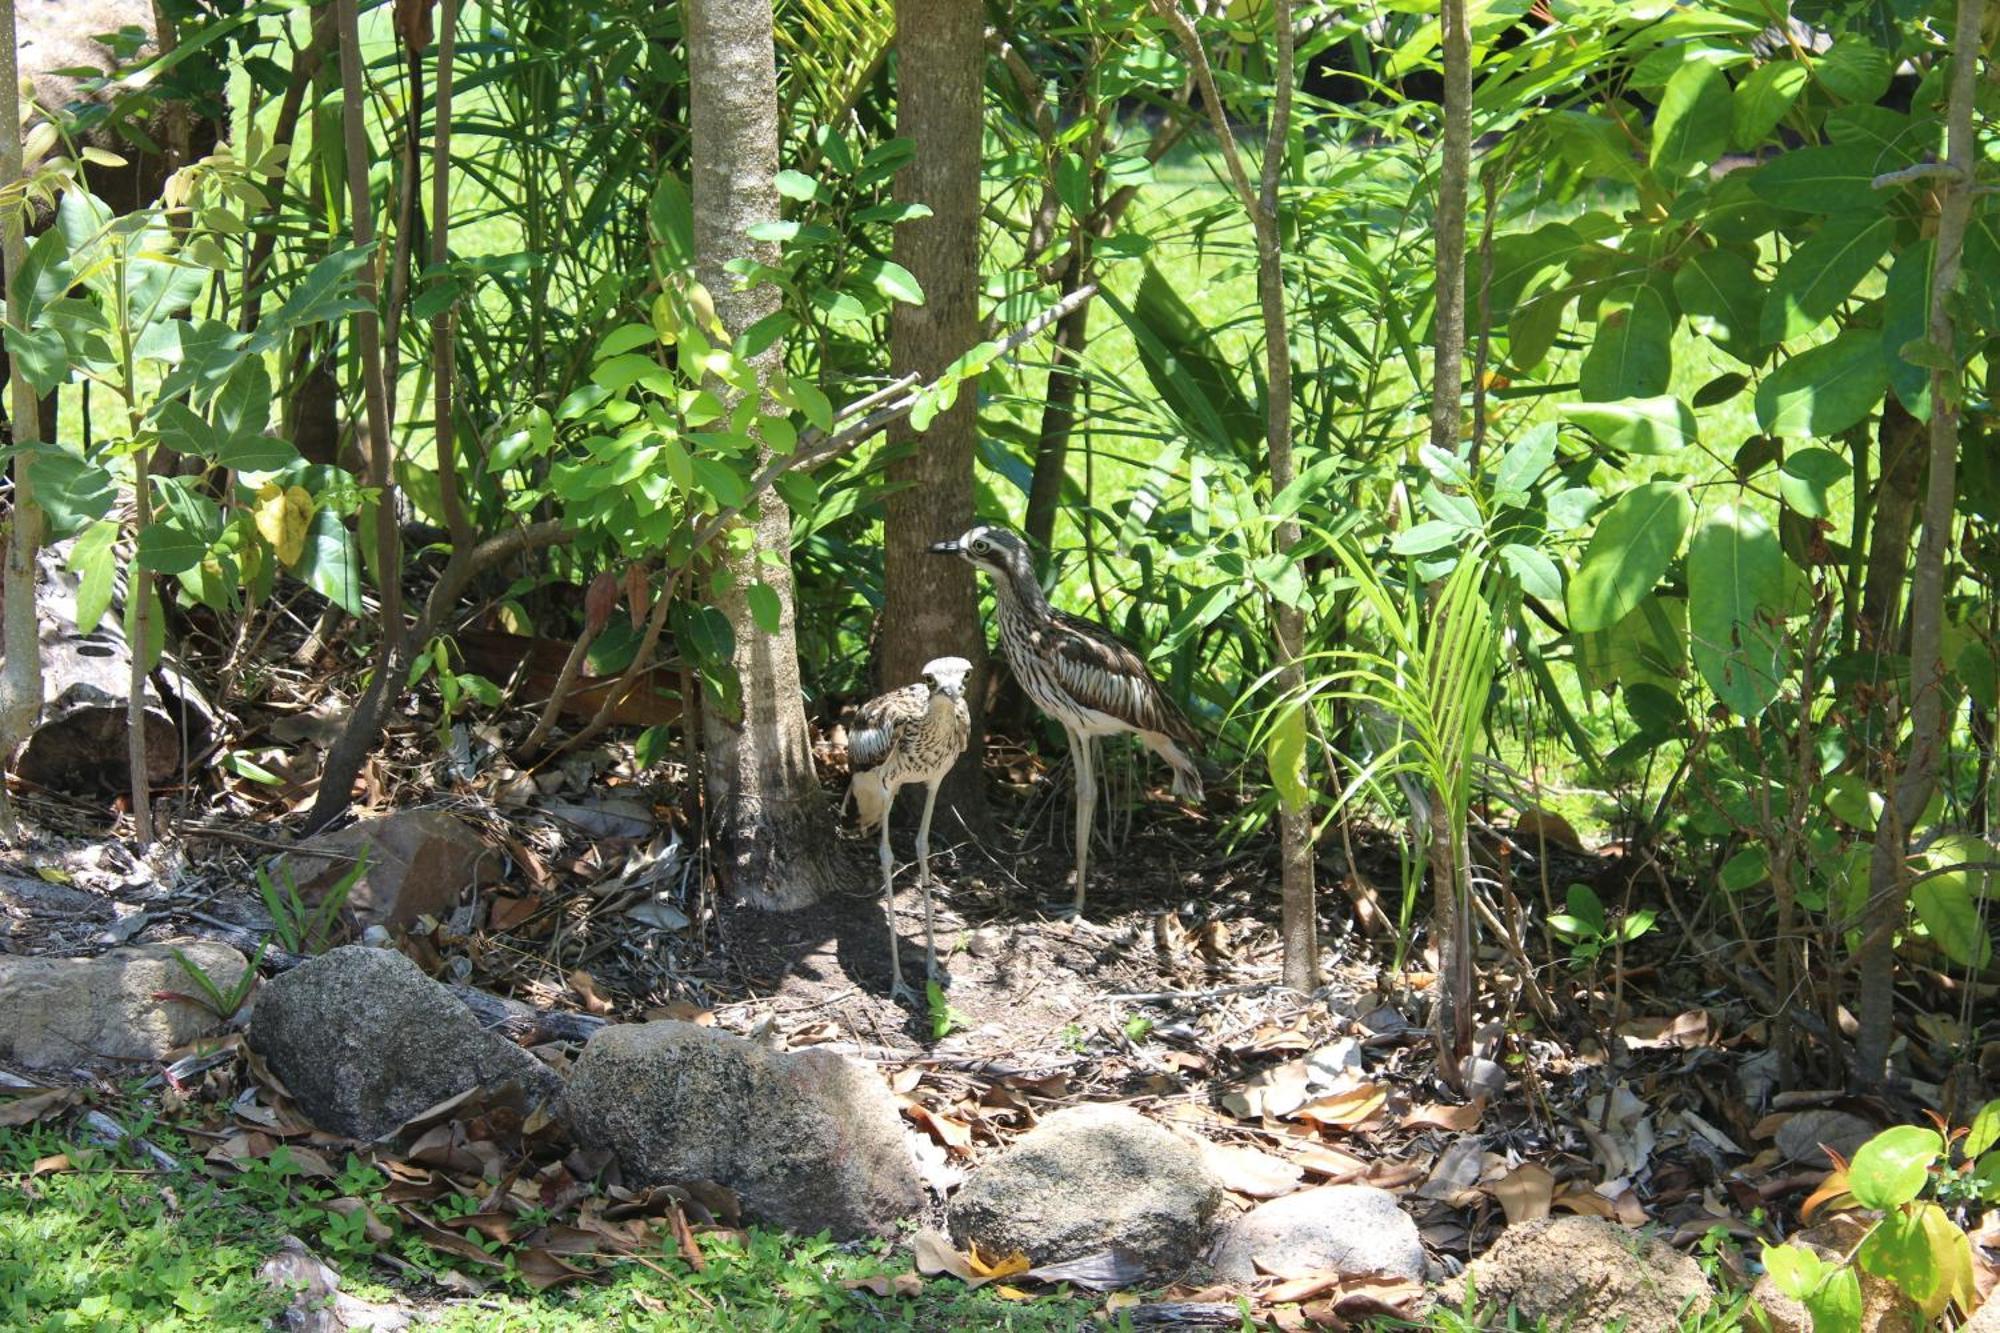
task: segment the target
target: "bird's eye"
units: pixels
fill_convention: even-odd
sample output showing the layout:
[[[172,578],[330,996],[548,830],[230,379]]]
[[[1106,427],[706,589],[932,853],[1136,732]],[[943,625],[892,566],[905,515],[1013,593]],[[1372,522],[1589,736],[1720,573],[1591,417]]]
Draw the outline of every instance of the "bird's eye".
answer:
[[[972,546],[972,550],[977,554],[986,554],[990,552],[992,548],[991,543],[982,538],[975,540]]]

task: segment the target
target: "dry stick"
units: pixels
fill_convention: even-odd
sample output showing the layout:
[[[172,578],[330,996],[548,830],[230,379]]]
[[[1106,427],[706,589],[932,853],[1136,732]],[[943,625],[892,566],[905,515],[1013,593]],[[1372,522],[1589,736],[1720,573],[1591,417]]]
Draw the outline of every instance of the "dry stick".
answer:
[[[911,411],[940,380],[915,388],[912,374],[842,410],[840,420],[852,416],[862,405],[890,400],[855,424],[828,436],[812,430],[802,435],[793,454],[773,456],[753,478],[742,501],[719,510],[697,526],[691,538],[689,560],[671,571],[655,604],[634,657],[608,691],[598,712],[581,731],[564,741],[553,753],[562,754],[594,738],[609,725],[612,712],[642,671],[649,669],[680,579],[705,546],[781,476],[792,471],[807,470],[848,451]],[[1094,282],[1075,289],[1001,341],[993,359],[1004,358],[1096,294]]]
[[[44,698],[35,592],[36,554],[42,543],[43,515],[34,501],[28,466],[30,456],[23,450],[12,461],[12,504],[5,541],[4,622],[0,622],[0,750],[0,769],[6,765],[38,716]],[[10,281],[21,273],[25,257],[25,199],[14,0],[0,0],[0,192],[0,263]],[[9,367],[11,441],[18,449],[37,441],[40,409],[17,356]],[[11,843],[19,834],[13,807],[0,778],[0,837]]]
[[[1278,188],[1284,160],[1293,94],[1295,57],[1290,0],[1276,0],[1272,13],[1276,46],[1275,93],[1257,189],[1252,190],[1203,44],[1177,0],[1152,0],[1152,6],[1180,41],[1208,108],[1232,183],[1251,220],[1257,245],[1257,277],[1266,353],[1267,439],[1273,496],[1283,492],[1293,481],[1291,366],[1278,223]],[[1307,782],[1302,753],[1288,783],[1280,781],[1281,919],[1285,984],[1300,991],[1314,990],[1319,980],[1315,871],[1311,814],[1304,801],[1284,796],[1284,789],[1303,790]],[[1274,626],[1278,665],[1275,681],[1283,698],[1298,700],[1304,697],[1303,649],[1304,617],[1301,609],[1273,600],[1267,603]],[[1289,516],[1278,523],[1274,536],[1278,553],[1289,554],[1300,540],[1300,526]]]
[[[369,485],[376,493],[377,564],[380,582],[379,641],[371,680],[344,733],[328,756],[307,826],[318,830],[349,807],[351,782],[371,744],[391,680],[401,672],[405,638],[401,600],[400,536],[396,520],[397,504],[391,466],[391,417],[383,365],[374,225],[370,206],[368,143],[363,118],[361,67],[356,0],[334,0],[342,84],[343,123],[354,245],[368,253],[357,275],[356,291],[362,306],[352,318],[359,346],[369,440]]]
[[[1887,925],[1900,914],[1909,832],[1929,801],[1950,722],[1944,703],[1941,643],[1944,568],[1954,517],[1962,378],[1956,354],[1952,296],[1957,285],[1971,209],[1977,151],[1974,103],[1982,33],[1984,0],[1959,0],[1952,44],[1953,69],[1947,113],[1946,179],[1939,201],[1928,335],[1933,353],[1930,375],[1929,479],[1910,597],[1910,691],[1912,724],[1909,755],[1881,819],[1870,867],[1869,942],[1863,946],[1857,1013],[1859,1027],[1854,1049],[1855,1075],[1863,1087],[1879,1087],[1886,1081],[1894,1015],[1894,957]]]

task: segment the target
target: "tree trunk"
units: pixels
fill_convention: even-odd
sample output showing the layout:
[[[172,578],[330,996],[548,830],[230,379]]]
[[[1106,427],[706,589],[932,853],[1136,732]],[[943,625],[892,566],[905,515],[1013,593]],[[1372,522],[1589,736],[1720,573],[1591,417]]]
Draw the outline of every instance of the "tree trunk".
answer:
[[[735,578],[717,604],[732,626],[742,693],[742,716],[714,697],[704,699],[705,785],[718,874],[724,886],[750,905],[788,910],[813,904],[835,880],[831,820],[814,768],[800,692],[789,547],[790,514],[775,492],[760,497],[749,549],[725,558]],[[751,241],[748,228],[777,219],[778,128],[771,0],[690,0],[685,9],[691,90],[692,186],[696,274],[712,297],[718,315],[732,338],[779,306],[779,292],[768,283],[744,290],[725,265],[740,256],[775,265],[776,245]],[[747,589],[759,579],[775,592],[782,613],[776,635],[762,632],[749,610]],[[754,363],[763,377],[782,366],[783,345],[773,344]]]
[[[916,278],[926,298],[923,305],[896,304],[891,317],[892,372],[931,381],[980,338],[977,306],[983,90],[983,7],[979,0],[898,0],[896,11],[899,70],[897,133],[915,144],[915,158],[897,174],[896,200],[929,206],[932,216],[896,226],[893,257]],[[972,565],[929,555],[930,544],[963,531],[972,524],[977,395],[967,390],[920,435],[901,422],[890,431],[892,492],[885,503],[884,598],[878,659],[879,687],[889,689],[916,682],[926,661],[943,656],[963,656],[975,665],[965,696],[972,713],[971,741],[939,793],[943,827],[980,826],[986,819],[982,778],[986,652]]]
[[[1953,306],[1973,197],[1977,151],[1974,120],[1975,81],[1981,50],[1983,0],[1959,0],[1952,44],[1953,67],[1947,117],[1946,177],[1939,195],[1929,340],[1936,354],[1930,374],[1929,473],[1910,597],[1909,699],[1912,725],[1908,751],[1878,825],[1871,863],[1857,1002],[1856,1078],[1864,1087],[1879,1088],[1886,1082],[1893,1034],[1894,976],[1893,934],[1905,908],[1909,834],[1931,797],[1950,721],[1941,651],[1945,570],[1954,525],[1960,401],[1964,386],[1956,351]]]
[[[1435,230],[1437,299],[1430,443],[1436,449],[1455,454],[1460,439],[1462,386],[1466,336],[1464,304],[1467,202],[1470,167],[1470,36],[1466,0],[1443,0],[1441,13],[1444,78],[1444,129]],[[1462,1061],[1470,1052],[1473,968],[1469,865],[1456,845],[1444,856],[1432,855],[1433,868],[1450,867],[1449,882],[1433,883],[1435,934],[1439,956],[1440,984],[1433,1025],[1444,1076],[1454,1087],[1462,1086]],[[1434,840],[1448,821],[1433,819]],[[1433,793],[1440,807],[1451,798],[1444,792]]]
[[[17,455],[12,464],[12,503],[6,529],[0,651],[4,651],[4,665],[0,665],[0,837],[12,842],[17,832],[14,813],[4,787],[4,771],[41,711],[43,689],[35,589],[36,555],[42,540],[42,515],[32,496],[26,456]],[[19,98],[11,93],[19,84],[14,0],[0,0],[0,88],[9,92],[0,98],[0,188],[13,189],[24,175]],[[17,446],[34,442],[41,423],[35,394],[17,365],[8,366],[8,396],[11,442]],[[0,265],[10,283],[21,271],[25,256],[24,209],[14,206],[0,211]]]
[[[1081,378],[1077,361],[1086,341],[1090,307],[1087,303],[1059,322],[1052,352],[1024,526],[1025,535],[1045,570],[1052,550],[1054,527],[1067,477],[1067,454]],[[1074,290],[1084,269],[1078,258],[1090,240],[1080,235],[1060,284],[1063,291]]]

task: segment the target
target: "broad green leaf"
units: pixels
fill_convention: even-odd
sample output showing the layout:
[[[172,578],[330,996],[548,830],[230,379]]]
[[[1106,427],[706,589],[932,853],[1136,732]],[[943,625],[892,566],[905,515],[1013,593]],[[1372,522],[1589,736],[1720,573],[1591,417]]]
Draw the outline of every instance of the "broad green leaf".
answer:
[[[1647,685],[1671,696],[1685,670],[1688,657],[1686,598],[1649,594],[1639,604],[1607,629],[1573,633],[1578,673],[1587,688],[1607,692],[1622,685],[1630,712],[1635,688]]]
[[[1651,482],[1626,491],[1605,513],[1568,588],[1567,607],[1572,631],[1602,630],[1621,620],[1658,584],[1681,545],[1694,512],[1686,487],[1673,482]]]
[[[782,606],[779,596],[771,586],[760,581],[751,583],[746,590],[746,601],[754,622],[763,633],[774,636],[782,629]]]
[[[1787,60],[1766,63],[1754,71],[1737,86],[1732,98],[1731,133],[1734,146],[1747,151],[1759,147],[1788,111],[1809,82],[1808,69],[1799,62]]]
[[[1933,1129],[1912,1125],[1900,1125],[1881,1131],[1857,1150],[1849,1166],[1848,1179],[1850,1191],[1864,1207],[1887,1210],[1897,1208],[1919,1197],[1930,1169],[1943,1152],[1943,1140]]]
[[[1848,145],[1802,148],[1783,153],[1748,173],[1750,189],[1759,197],[1776,206],[1806,213],[1836,213],[1886,210],[1892,191],[1876,190],[1871,183],[1885,168],[1878,151],[1868,146]]]
[[[1721,868],[1719,879],[1723,888],[1733,893],[1740,893],[1764,883],[1768,877],[1769,865],[1769,848],[1753,843],[1737,852]]]
[[[9,324],[4,330],[4,343],[10,356],[38,397],[46,396],[68,379],[70,366],[67,346],[59,331],[46,327],[21,330]]]
[[[1758,333],[1761,286],[1750,259],[1736,249],[1719,248],[1705,251],[1676,271],[1673,282],[1675,297],[1693,330],[1707,337],[1739,361],[1754,365],[1759,348]]]
[[[1862,1299],[1858,1273],[1853,1267],[1843,1266],[1825,1275],[1820,1285],[1803,1299],[1815,1333],[1862,1333]]]
[[[1524,502],[1555,459],[1557,432],[1554,423],[1546,423],[1524,433],[1509,446],[1494,470],[1492,481],[1492,494],[1496,502],[1515,503]],[[1322,475],[1311,486],[1311,492],[1318,493],[1344,461],[1334,455],[1307,470],[1323,469]],[[1296,512],[1297,505],[1295,501],[1289,512]]]
[[[1987,1101],[1974,1117],[1962,1146],[1962,1150],[1966,1160],[1975,1159],[1982,1155],[2000,1139],[2000,1099]]]
[[[1727,76],[1705,59],[1686,62],[1666,83],[1654,121],[1649,164],[1666,175],[1680,177],[1690,176],[1719,158],[1728,146],[1731,116],[1731,97]]]
[[[746,502],[748,495],[747,485],[736,472],[724,464],[712,458],[697,456],[691,459],[692,476],[698,486],[722,506],[737,506]]]
[[[1864,213],[1831,217],[1820,230],[1791,253],[1765,295],[1760,328],[1762,342],[1783,342],[1812,330],[1836,312],[1887,253],[1897,227],[1893,217]]]
[[[1781,363],[1759,386],[1755,398],[1758,423],[1766,433],[1783,436],[1832,437],[1865,419],[1882,397],[1887,383],[1887,367],[1878,332],[1854,327]]]
[[[1855,1251],[1855,1262],[1863,1270],[1888,1280],[1913,1299],[1927,1295],[1936,1283],[1937,1272],[1928,1237],[1916,1215],[1898,1210],[1884,1216]]]
[[[657,330],[650,324],[628,323],[615,329],[601,340],[593,355],[594,359],[599,360],[633,351],[634,349],[655,344],[661,341]]]
[[[814,198],[818,191],[819,187],[812,177],[793,169],[784,169],[776,173],[774,183],[779,194],[790,199],[804,201]]]
[[[1785,603],[1785,564],[1776,534],[1761,514],[1749,509],[1724,504],[1708,515],[1691,540],[1687,562],[1691,647],[1694,663],[1719,700],[1740,716],[1756,717],[1776,695],[1783,669],[1782,637],[1774,622]]]
[[[240,472],[253,473],[281,471],[300,459],[300,455],[290,441],[268,434],[247,434],[234,437],[221,445],[213,458],[217,465]]]
[[[1954,1301],[1963,1309],[1972,1307],[1977,1300],[1973,1258],[1969,1237],[1936,1203],[1925,1201],[1917,1206],[1914,1216],[1924,1236],[1935,1274],[1931,1289],[1916,1299],[1927,1319],[1935,1322]]]
[[[1928,237],[1898,253],[1889,272],[1883,304],[1882,350],[1887,364],[1887,381],[1904,407],[1921,421],[1929,418],[1930,369],[1904,355],[1902,350],[1911,343],[1928,343],[1932,310],[1932,265],[1936,242]]]
[[[1831,774],[1823,782],[1823,803],[1829,811],[1851,827],[1866,833],[1872,833],[1886,805],[1885,798],[1870,788],[1865,778],[1858,774]]]
[[[637,383],[658,393],[668,394],[673,391],[672,382],[663,368],[650,356],[640,353],[628,352],[607,357],[596,364],[589,373],[592,382],[615,395]]]
[[[859,266],[857,272],[881,294],[893,300],[913,305],[923,305],[925,297],[921,287],[914,276],[904,266],[885,260],[870,260]]]
[[[1283,708],[1274,722],[1266,743],[1267,768],[1283,809],[1303,810],[1310,801],[1310,790],[1306,775],[1306,748],[1308,729],[1304,711],[1295,705]]]
[[[303,556],[296,572],[315,590],[356,618],[363,614],[361,595],[361,560],[352,535],[336,514],[322,506],[313,515]]]
[[[37,451],[28,459],[27,468],[37,504],[42,508],[51,528],[50,539],[59,539],[75,532],[85,524],[104,517],[117,499],[117,486],[110,474],[100,465],[58,450]]]
[[[160,404],[156,411],[156,426],[160,444],[180,455],[212,460],[220,448],[221,440],[214,428],[183,401],[173,400]]]
[[[1890,53],[1875,41],[1852,32],[1838,38],[1828,50],[1816,60],[1814,72],[1822,86],[1843,101],[1858,103],[1874,103],[1888,90],[1893,72],[1893,63]]]
[[[1672,454],[1697,442],[1697,422],[1691,409],[1671,394],[1613,402],[1559,404],[1558,411],[1608,447],[1638,454]]]
[[[1831,518],[1833,511],[1830,496],[1832,488],[1851,474],[1852,466],[1839,455],[1821,447],[1810,447],[1794,451],[1786,456],[1779,473],[1780,492],[1786,503],[1799,513],[1814,518]]]
[[[1673,322],[1664,300],[1652,286],[1632,286],[1606,297],[1602,303],[1592,345],[1579,370],[1578,388],[1584,399],[1607,402],[1658,395],[1666,392],[1672,371],[1671,339]]]
[[[147,525],[138,535],[137,555],[140,566],[158,573],[177,574],[192,568],[199,563],[208,550],[208,542],[200,535],[187,531],[171,521],[156,521]]]
[[[97,628],[112,599],[116,566],[115,545],[120,529],[118,522],[101,520],[86,527],[73,544],[67,567],[80,576],[76,602],[76,626],[81,633],[88,634]]]
[[[52,228],[40,234],[28,248],[19,278],[11,285],[14,300],[9,301],[9,312],[18,316],[9,322],[12,328],[32,328],[50,303],[63,295],[75,282],[75,273],[70,261],[69,249],[60,230]]]
[[[1947,834],[1935,840],[1921,859],[1930,873],[1917,880],[1911,890],[1914,909],[1940,950],[1958,965],[1983,968],[1991,961],[1992,945],[1981,918],[1982,902],[1992,900],[1996,886],[1988,872],[1959,869],[1969,863],[1994,859],[1985,842],[1967,835]]]
[[[1499,548],[1500,559],[1514,575],[1525,593],[1546,602],[1560,601],[1563,592],[1561,576],[1553,561],[1542,551],[1534,547],[1516,543],[1508,543]]]
[[[1762,1248],[1761,1259],[1765,1269],[1781,1293],[1795,1300],[1802,1300],[1818,1287],[1828,1268],[1827,1264],[1817,1254],[1801,1245],[1765,1243]]]

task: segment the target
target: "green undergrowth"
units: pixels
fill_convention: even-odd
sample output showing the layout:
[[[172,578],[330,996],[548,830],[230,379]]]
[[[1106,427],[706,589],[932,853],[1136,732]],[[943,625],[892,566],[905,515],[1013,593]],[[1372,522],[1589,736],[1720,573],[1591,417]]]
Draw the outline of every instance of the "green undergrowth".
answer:
[[[1012,1301],[990,1287],[970,1292],[953,1278],[925,1279],[917,1295],[881,1296],[845,1284],[910,1272],[909,1256],[892,1245],[854,1246],[754,1229],[740,1241],[714,1234],[699,1239],[705,1266],[694,1272],[667,1240],[658,1252],[607,1265],[605,1280],[536,1292],[507,1258],[501,1267],[478,1267],[433,1249],[404,1228],[377,1250],[345,1218],[323,1206],[334,1188],[367,1199],[387,1182],[376,1170],[350,1158],[339,1179],[316,1188],[299,1178],[280,1154],[235,1173],[187,1165],[164,1171],[135,1150],[96,1146],[49,1125],[0,1130],[0,1327],[9,1330],[247,1330],[264,1328],[285,1303],[259,1280],[258,1268],[291,1233],[342,1274],[342,1291],[362,1299],[411,1306],[421,1327],[451,1330],[894,1329],[1071,1330],[1102,1314],[1102,1301],[1061,1292]],[[147,1124],[145,1136],[186,1163],[196,1162],[207,1143]],[[442,1277],[455,1267],[470,1272],[488,1287],[475,1298],[400,1272]]]

